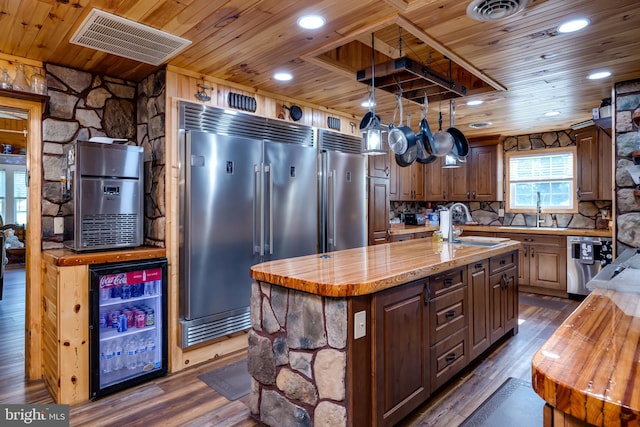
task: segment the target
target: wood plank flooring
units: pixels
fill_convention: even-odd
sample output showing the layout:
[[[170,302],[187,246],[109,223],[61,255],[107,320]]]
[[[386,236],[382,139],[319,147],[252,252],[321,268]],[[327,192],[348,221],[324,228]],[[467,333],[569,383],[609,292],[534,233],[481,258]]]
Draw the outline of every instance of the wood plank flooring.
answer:
[[[259,425],[251,417],[247,406],[248,396],[230,402],[196,377],[216,368],[236,361],[246,356],[244,351],[221,360],[211,361],[121,392],[93,401],[73,406],[70,411],[71,426],[180,426],[202,427],[206,426],[241,427]],[[402,422],[400,426],[457,426],[468,416],[510,376],[530,381],[531,357],[556,328],[579,304],[574,301],[528,294],[520,305],[520,327],[518,335],[501,341],[486,354],[482,361],[474,363],[455,378],[424,405]],[[24,325],[25,295],[24,270],[6,270],[4,296],[0,303],[0,403],[29,403],[40,404],[53,403],[42,381],[27,382],[24,378]]]

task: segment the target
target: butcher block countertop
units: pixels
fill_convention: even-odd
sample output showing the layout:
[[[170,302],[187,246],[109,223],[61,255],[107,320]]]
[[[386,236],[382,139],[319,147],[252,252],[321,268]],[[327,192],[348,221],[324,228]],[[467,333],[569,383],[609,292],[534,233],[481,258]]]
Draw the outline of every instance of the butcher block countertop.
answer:
[[[76,252],[69,249],[52,249],[43,251],[43,256],[46,262],[59,266],[69,266],[88,265],[129,261],[156,259],[161,258],[166,256],[166,249],[154,247],[138,247],[136,248],[128,248],[115,250],[80,252]]]
[[[519,249],[521,243],[510,240],[490,247],[443,243],[434,245],[430,239],[415,239],[405,241],[345,250],[322,254],[273,261],[251,266],[251,277],[256,280],[323,296],[336,297],[345,297],[371,294],[441,272]]]
[[[535,391],[551,406],[578,419],[597,426],[640,425],[640,419],[640,358],[640,294],[631,294],[596,288],[553,334],[534,356],[532,362],[532,384]]]

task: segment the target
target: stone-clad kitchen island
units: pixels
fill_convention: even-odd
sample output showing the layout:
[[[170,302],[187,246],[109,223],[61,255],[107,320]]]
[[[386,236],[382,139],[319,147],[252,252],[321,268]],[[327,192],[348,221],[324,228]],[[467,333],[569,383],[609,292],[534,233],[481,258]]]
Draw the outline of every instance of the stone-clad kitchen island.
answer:
[[[432,243],[429,238],[407,241],[274,261],[253,266],[251,270],[252,284],[251,311],[252,329],[249,334],[248,365],[252,378],[250,410],[261,423],[273,426],[362,426],[393,425],[402,419],[474,359],[480,356],[496,341],[508,333],[517,333],[518,301],[518,241],[502,241],[491,246],[467,244]]]

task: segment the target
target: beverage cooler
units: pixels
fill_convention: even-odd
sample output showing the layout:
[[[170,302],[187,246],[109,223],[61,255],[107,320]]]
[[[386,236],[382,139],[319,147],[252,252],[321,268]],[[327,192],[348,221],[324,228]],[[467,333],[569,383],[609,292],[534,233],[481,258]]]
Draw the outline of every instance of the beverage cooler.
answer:
[[[90,266],[90,299],[91,303],[90,318],[90,398],[96,398],[165,375],[167,371],[167,260],[163,258],[146,261],[137,261]]]

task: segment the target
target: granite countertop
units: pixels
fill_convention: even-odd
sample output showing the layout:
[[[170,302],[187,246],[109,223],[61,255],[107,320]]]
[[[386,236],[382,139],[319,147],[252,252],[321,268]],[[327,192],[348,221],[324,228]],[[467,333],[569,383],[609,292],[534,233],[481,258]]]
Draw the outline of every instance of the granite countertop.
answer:
[[[547,403],[561,411],[593,425],[604,426],[637,425],[640,414],[640,388],[639,382],[640,361],[638,343],[640,339],[640,295],[618,292],[613,290],[595,289],[561,325],[532,358],[532,384],[534,389]]]
[[[280,260],[255,265],[251,267],[251,277],[256,280],[270,283],[323,296],[338,297],[356,296],[370,294],[444,271],[519,249],[521,243],[510,240],[491,247],[447,243],[433,244],[430,239],[414,239],[406,241],[363,247],[334,252]]]
[[[499,233],[532,234],[577,236],[612,237],[612,230],[596,229],[573,228],[559,227],[542,227],[512,226],[471,225],[455,225],[459,228],[470,231],[492,232]],[[402,225],[395,225],[390,228],[390,235],[398,235],[411,234],[421,232],[432,232],[439,229],[439,227],[428,226],[422,225],[418,226]]]
[[[154,259],[166,257],[166,248],[161,248],[144,246],[141,247],[112,250],[81,252],[76,252],[69,249],[50,249],[42,252],[44,260],[52,264],[59,266],[72,266],[111,263],[129,261]]]

